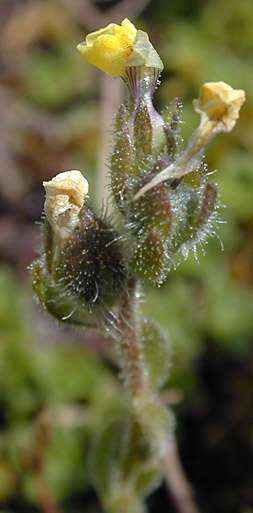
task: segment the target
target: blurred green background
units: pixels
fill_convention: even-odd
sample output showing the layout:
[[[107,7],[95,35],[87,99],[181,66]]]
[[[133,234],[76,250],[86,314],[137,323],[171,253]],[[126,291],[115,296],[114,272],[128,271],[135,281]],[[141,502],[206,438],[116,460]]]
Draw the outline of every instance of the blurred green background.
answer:
[[[0,513],[33,512],[59,513],[54,500],[68,513],[97,513],[102,511],[91,485],[88,456],[92,433],[103,424],[103,420],[123,398],[116,370],[110,362],[109,342],[93,334],[63,328],[38,309],[34,301],[27,267],[35,257],[43,199],[41,183],[64,169],[82,169],[90,184],[90,195],[99,204],[102,196],[96,198],[102,176],[107,138],[110,134],[112,98],[121,95],[117,81],[110,79],[108,97],[102,74],[86,63],[74,48],[86,33],[107,23],[128,17],[149,34],[165,65],[161,85],[156,93],[155,103],[161,110],[177,95],[184,103],[182,131],[187,139],[199,120],[192,107],[192,99],[197,97],[202,82],[222,80],[246,91],[247,100],[237,125],[231,134],[219,136],[207,151],[209,170],[220,170],[212,177],[219,185],[222,201],[226,206],[222,213],[225,223],[220,227],[219,236],[224,246],[223,252],[218,238],[213,239],[206,248],[206,255],[199,254],[199,264],[192,257],[172,273],[166,285],[159,289],[146,288],[143,313],[159,321],[170,334],[173,351],[171,374],[167,383],[168,396],[178,419],[177,434],[181,459],[188,478],[195,490],[197,502],[202,513],[253,513],[253,157],[253,0],[149,0],[133,0],[90,2],[82,0],[1,0],[0,5],[0,288]],[[163,485],[149,498],[149,512],[175,512],[175,507]]]

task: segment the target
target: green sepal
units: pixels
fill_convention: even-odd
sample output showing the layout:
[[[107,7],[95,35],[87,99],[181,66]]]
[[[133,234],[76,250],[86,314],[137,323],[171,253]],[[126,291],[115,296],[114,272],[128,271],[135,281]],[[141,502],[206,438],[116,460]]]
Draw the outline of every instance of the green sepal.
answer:
[[[163,241],[159,233],[154,230],[152,230],[143,241],[137,241],[135,248],[134,255],[133,268],[141,277],[146,278],[156,285],[160,285],[165,280],[167,276],[168,259],[167,246]]]
[[[175,97],[170,110],[169,108],[165,110],[162,116],[165,122],[164,125],[164,131],[166,138],[167,151],[170,161],[174,160],[178,150],[180,139],[179,130],[180,126],[182,109],[182,105],[179,99]]]
[[[133,204],[132,211],[133,226],[136,234],[136,245],[134,253],[134,267],[140,276],[150,279],[154,284],[159,285],[164,281],[167,275],[169,264],[167,246],[167,242],[170,238],[172,225],[172,212],[168,186],[165,182],[152,189],[142,196]]]
[[[181,259],[181,254],[186,259],[191,250],[196,251],[197,246],[206,240],[213,232],[217,217],[217,208],[219,207],[217,190],[214,184],[209,183],[205,186],[203,182],[200,188],[192,188],[182,182],[178,187],[177,194],[178,204],[181,196],[182,207],[180,216],[177,220],[177,228],[174,232],[168,248],[170,256],[177,266]],[[192,179],[197,180],[196,174]],[[172,201],[172,209],[173,207],[173,199]],[[175,199],[175,205],[177,200]]]
[[[197,222],[197,229],[201,229],[205,224],[207,224],[209,219],[211,215],[215,209],[217,201],[217,190],[216,186],[212,183],[208,183],[205,188],[203,196],[201,209]]]
[[[134,131],[135,158],[137,163],[144,157],[152,153],[152,124],[148,106],[146,103],[144,98],[140,98],[139,102],[135,110],[134,115],[134,122],[133,124],[134,128],[133,133]]]
[[[154,161],[158,158],[160,154],[164,152],[166,144],[166,137],[164,131],[164,122],[161,116],[154,108],[149,94],[146,94],[138,99],[133,116],[133,130],[135,150],[135,165],[138,167],[142,166],[142,159],[146,157]],[[139,177],[144,174],[139,172]]]
[[[75,325],[84,326],[90,328],[98,328],[99,325],[95,317],[90,315],[87,311],[84,310],[81,303],[75,298],[69,295],[64,294],[60,286],[53,282],[47,271],[45,260],[43,256],[37,260],[30,266],[33,288],[37,299],[44,309],[51,315],[61,322]]]
[[[204,165],[201,165],[201,166],[190,173],[186,174],[182,179],[182,183],[186,184],[192,188],[196,191],[203,189],[205,187],[207,180],[206,171]]]
[[[187,185],[182,182],[173,190],[172,190],[170,195],[173,220],[173,225],[172,234],[169,247],[171,258],[176,253],[182,244],[192,238],[192,230],[199,214],[200,196],[198,192],[188,185]]]
[[[169,193],[169,188],[166,183],[162,183],[148,191],[145,195],[141,196],[137,201],[133,203],[132,208],[133,224],[135,224],[138,235],[139,236],[144,233],[148,233],[153,230],[157,231],[161,236],[163,240],[167,240],[170,235],[172,219],[171,203]]]

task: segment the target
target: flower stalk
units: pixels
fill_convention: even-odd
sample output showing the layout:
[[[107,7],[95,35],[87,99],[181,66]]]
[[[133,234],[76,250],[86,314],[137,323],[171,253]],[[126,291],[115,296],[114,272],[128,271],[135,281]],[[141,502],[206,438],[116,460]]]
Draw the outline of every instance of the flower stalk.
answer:
[[[135,195],[134,200],[136,201],[149,190],[161,183],[170,179],[179,179],[190,173],[200,165],[206,148],[217,134],[224,132],[230,132],[233,128],[239,116],[239,111],[245,100],[245,94],[243,90],[234,90],[228,85],[223,82],[206,83],[201,90],[199,99],[194,100],[193,104],[195,109],[201,116],[200,124],[191,136],[185,149],[175,162],[171,164],[164,169],[147,184],[140,189]]]

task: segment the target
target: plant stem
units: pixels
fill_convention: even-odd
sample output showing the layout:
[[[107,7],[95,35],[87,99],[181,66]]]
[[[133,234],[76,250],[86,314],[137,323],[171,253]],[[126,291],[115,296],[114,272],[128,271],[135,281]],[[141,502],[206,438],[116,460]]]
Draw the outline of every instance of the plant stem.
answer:
[[[37,480],[37,490],[38,500],[42,509],[46,513],[63,513],[52,496],[48,486],[45,474],[45,458],[51,434],[51,428],[41,415],[36,434],[36,446]]]
[[[194,492],[185,475],[180,459],[178,452],[176,441],[171,440],[168,446],[166,454],[164,460],[164,476],[166,480],[168,488],[179,513],[199,513],[197,506],[194,499]]]
[[[123,378],[128,389],[133,399],[139,396],[145,387],[147,382],[142,363],[142,350],[140,341],[138,337],[137,329],[136,306],[136,295],[137,283],[134,278],[129,281],[129,286],[128,290],[124,295],[122,299],[121,310],[121,315],[119,325],[120,332],[121,360]]]

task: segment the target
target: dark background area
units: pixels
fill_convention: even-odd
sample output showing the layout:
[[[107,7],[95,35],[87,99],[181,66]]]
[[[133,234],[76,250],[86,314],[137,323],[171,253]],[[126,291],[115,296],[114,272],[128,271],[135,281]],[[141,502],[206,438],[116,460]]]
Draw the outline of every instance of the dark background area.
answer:
[[[231,134],[220,135],[208,150],[206,159],[210,170],[219,170],[213,177],[219,186],[222,202],[227,206],[221,211],[225,224],[220,226],[218,237],[211,241],[197,263],[192,257],[171,274],[166,284],[158,290],[146,287],[143,313],[156,319],[170,334],[173,353],[171,373],[166,386],[177,420],[177,437],[182,464],[193,487],[201,513],[253,513],[253,175],[252,171],[253,133],[253,0],[167,1],[163,0],[112,2],[89,3],[83,0],[1,0],[0,7],[0,378],[0,513],[35,513],[45,509],[45,481],[53,498],[69,513],[98,513],[101,509],[92,487],[87,456],[92,435],[111,404],[121,400],[121,390],[116,371],[109,363],[108,342],[92,334],[60,327],[35,305],[28,268],[35,256],[44,197],[42,182],[66,169],[80,169],[89,181],[90,195],[98,205],[102,203],[100,187],[107,152],[106,139],[110,134],[113,100],[122,94],[117,80],[109,79],[109,95],[102,74],[84,61],[74,47],[89,31],[102,27],[101,16],[108,16],[106,23],[128,17],[140,28],[148,32],[165,65],[161,85],[154,96],[157,108],[162,109],[177,95],[184,103],[182,131],[186,139],[197,125],[198,117],[191,106],[203,82],[222,80],[246,91],[246,102],[237,125]],[[150,513],[175,512],[175,507],[164,484],[148,500]]]

